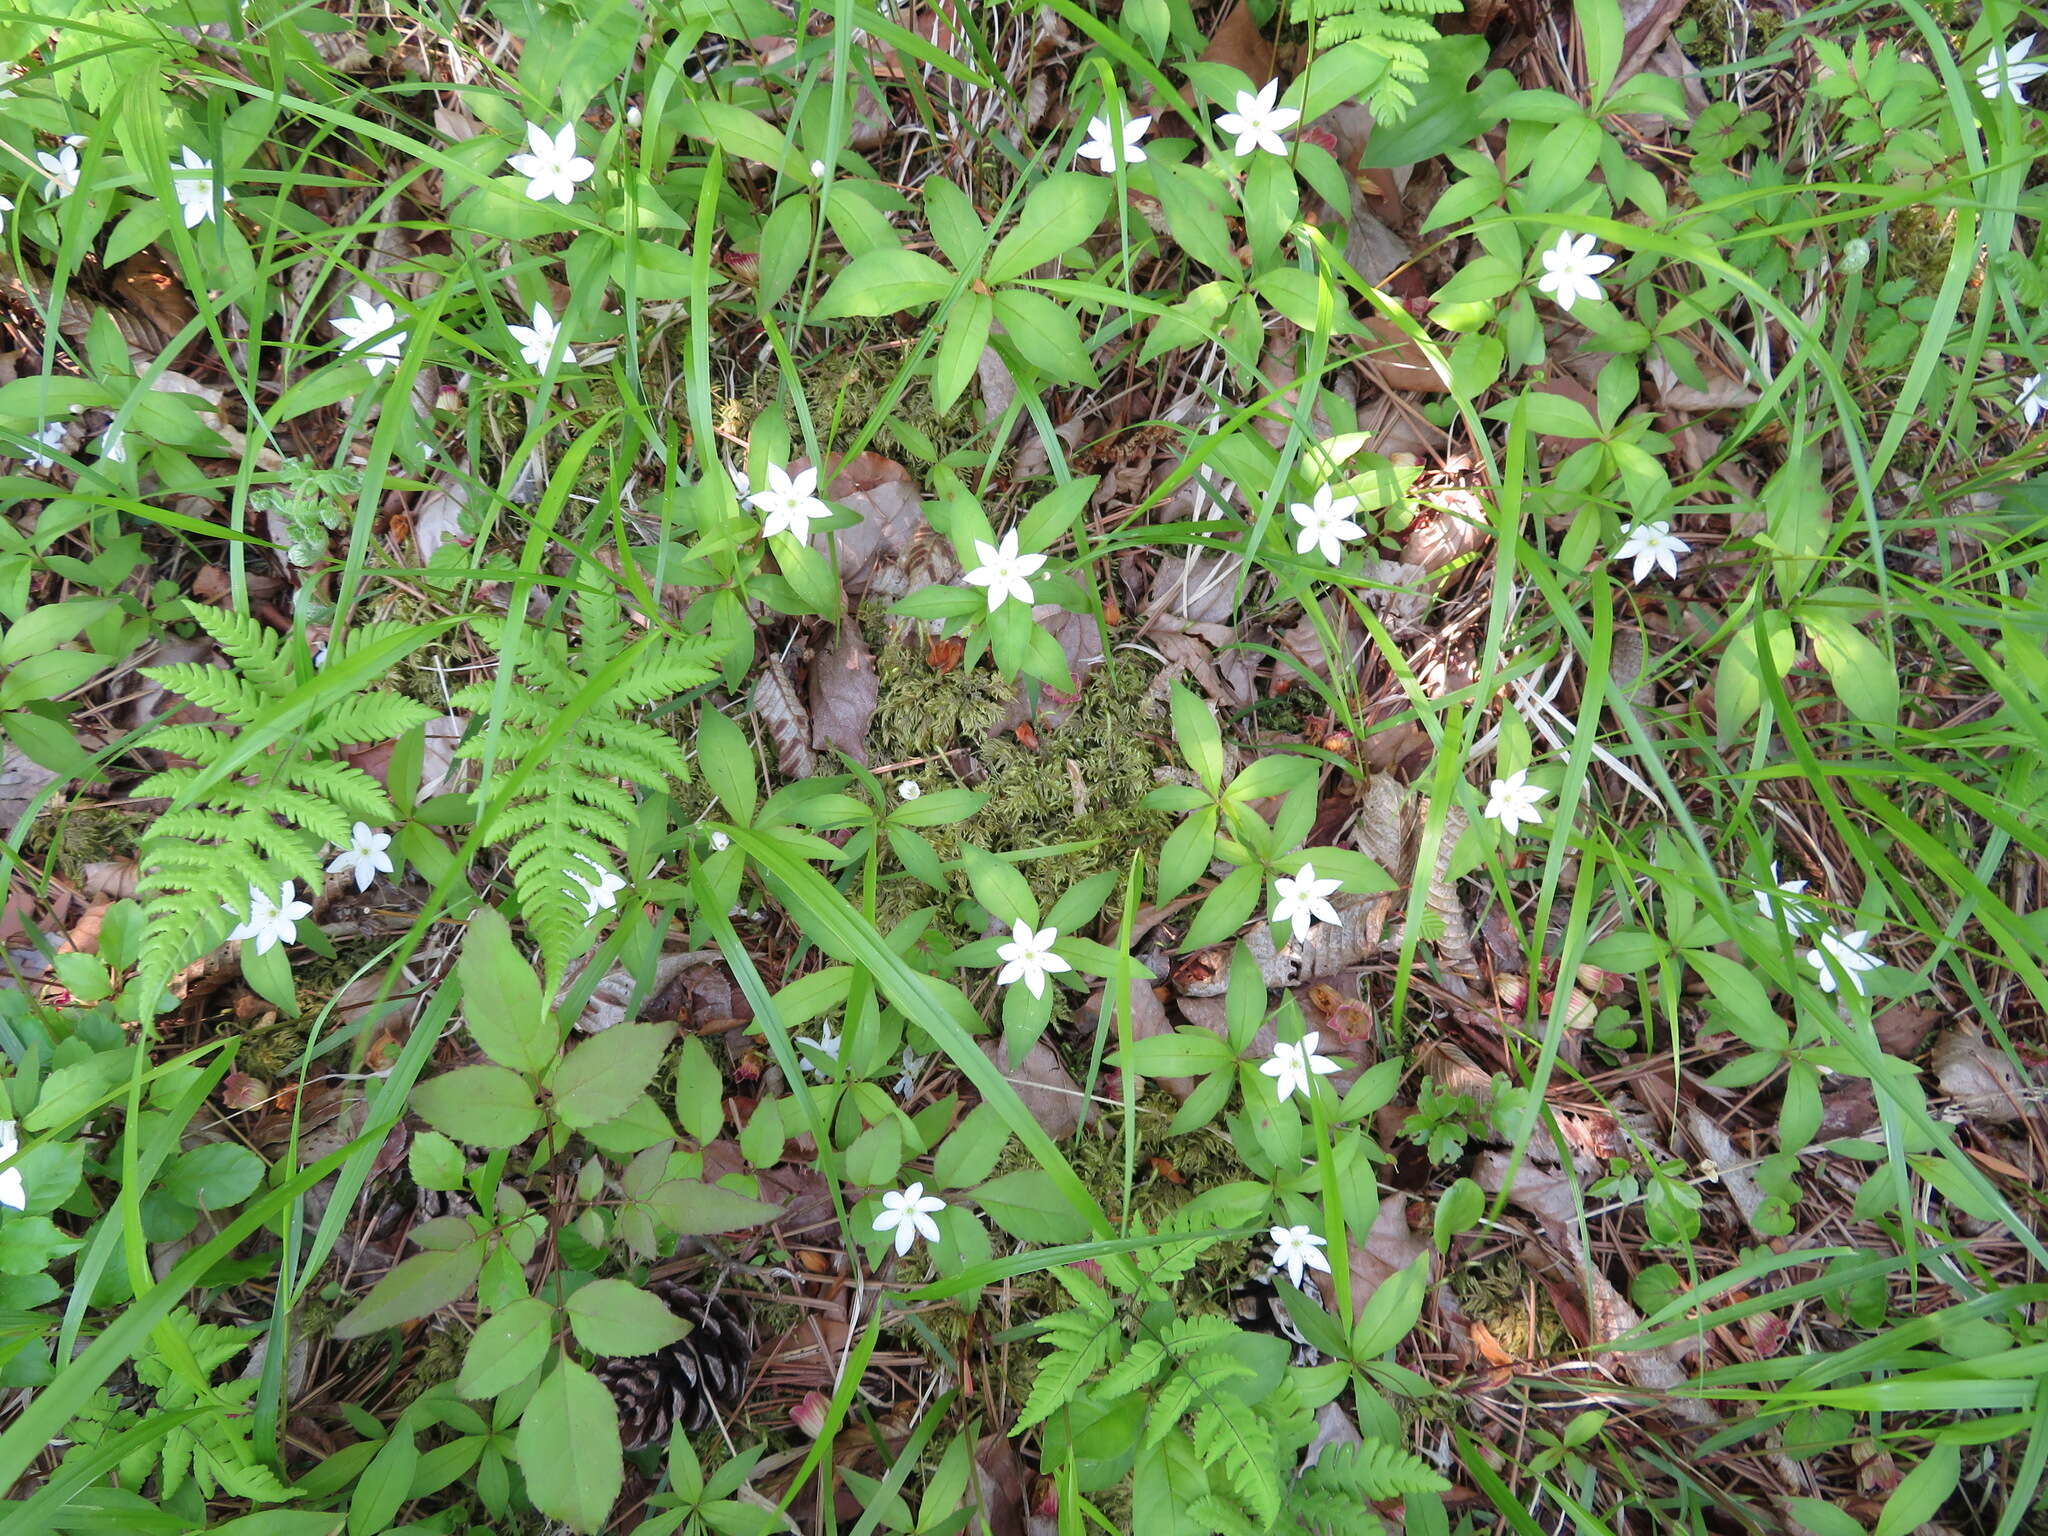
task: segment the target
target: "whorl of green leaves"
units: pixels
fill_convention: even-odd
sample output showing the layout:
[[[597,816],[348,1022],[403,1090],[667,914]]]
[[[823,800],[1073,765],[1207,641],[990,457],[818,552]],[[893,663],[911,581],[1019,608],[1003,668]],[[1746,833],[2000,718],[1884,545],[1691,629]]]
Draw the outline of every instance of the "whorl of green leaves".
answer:
[[[622,863],[618,850],[629,841],[636,807],[632,787],[655,792],[689,775],[685,754],[674,739],[635,716],[648,705],[673,698],[715,676],[714,647],[709,639],[670,640],[651,633],[631,642],[615,598],[586,591],[577,596],[580,644],[572,649],[564,632],[522,626],[515,638],[510,618],[481,628],[500,656],[517,644],[513,679],[484,678],[456,692],[453,703],[493,722],[492,729],[475,731],[456,756],[492,762],[510,792],[488,783],[481,792],[484,841],[504,847],[525,923],[551,975],[558,976],[587,940],[585,884]]]
[[[1313,24],[1316,46],[1325,49],[1347,41],[1359,40],[1384,60],[1388,69],[1371,91],[1370,107],[1376,120],[1387,124],[1400,123],[1416,100],[1411,86],[1427,77],[1428,60],[1422,46],[1439,40],[1430,16],[1461,10],[1460,0],[1289,0],[1289,19],[1296,24]]]
[[[435,633],[439,626],[360,624],[332,646],[323,669],[301,680],[280,636],[249,616],[193,605],[191,616],[233,665],[227,669],[194,662],[142,669],[145,676],[223,720],[165,725],[150,733],[145,745],[192,765],[168,767],[137,786],[137,798],[164,797],[170,805],[140,839],[138,890],[146,897],[147,927],[141,975],[159,988],[179,966],[218,942],[248,903],[250,887],[293,879],[318,889],[327,844],[346,845],[355,820],[383,826],[397,815],[383,787],[366,772],[331,755],[340,747],[386,740],[409,731],[436,713],[413,699],[387,692],[357,692],[348,686],[353,669],[375,674]],[[350,663],[373,651],[381,665],[352,669]]]

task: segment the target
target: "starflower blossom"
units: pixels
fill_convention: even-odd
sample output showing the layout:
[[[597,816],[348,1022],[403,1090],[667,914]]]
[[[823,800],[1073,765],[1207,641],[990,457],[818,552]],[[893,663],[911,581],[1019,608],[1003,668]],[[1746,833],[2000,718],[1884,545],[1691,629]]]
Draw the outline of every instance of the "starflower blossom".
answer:
[[[38,151],[35,158],[46,178],[42,195],[46,201],[53,201],[68,197],[77,190],[80,183],[81,169],[77,148],[68,141],[55,151]]]
[[[520,346],[520,359],[537,372],[546,369],[552,358],[560,331],[559,323],[542,304],[537,302],[532,306],[530,326],[508,325],[508,332]],[[564,346],[560,355],[563,367],[577,367],[577,359],[573,349]]]
[[[769,464],[766,472],[767,488],[751,492],[751,510],[764,514],[763,537],[772,537],[779,533],[788,533],[800,543],[807,543],[810,523],[830,517],[831,509],[817,496],[818,470],[814,464],[792,476],[784,466]]]
[[[1342,563],[1344,542],[1364,537],[1366,531],[1352,519],[1360,504],[1356,496],[1334,497],[1328,485],[1318,486],[1310,502],[1291,504],[1288,513],[1299,526],[1295,552],[1305,554],[1312,548],[1318,549],[1326,561],[1334,567]]]
[[[1312,863],[1304,863],[1294,877],[1281,876],[1275,879],[1275,891],[1279,898],[1274,907],[1271,920],[1274,926],[1294,924],[1294,937],[1304,940],[1318,921],[1336,926],[1340,921],[1338,914],[1327,898],[1342,886],[1339,878],[1317,878]]]
[[[1677,578],[1679,557],[1690,552],[1690,544],[1672,533],[1669,520],[1632,524],[1621,544],[1610,558],[1616,561],[1634,559],[1631,581],[1638,586],[1652,568],[1662,569],[1669,578]]]
[[[393,840],[391,834],[371,828],[366,822],[356,821],[352,829],[349,845],[327,867],[330,874],[351,874],[359,891],[366,891],[379,873],[395,873],[395,865],[388,851]]]
[[[1816,970],[1818,983],[1824,992],[1835,993],[1840,977],[1846,977],[1860,996],[1867,992],[1860,974],[1878,969],[1883,963],[1881,958],[1870,953],[1866,946],[1868,930],[1860,930],[1840,934],[1831,928],[1820,933],[1817,947],[1807,950],[1802,958]]]
[[[1109,120],[1103,117],[1091,117],[1088,126],[1088,136],[1077,153],[1079,157],[1097,160],[1100,171],[1106,174],[1114,172],[1120,165],[1126,166],[1146,162],[1147,156],[1140,142],[1153,119],[1150,115],[1128,118],[1122,123],[1120,135],[1113,134]]]
[[[1236,91],[1234,112],[1220,114],[1215,123],[1222,132],[1235,136],[1234,154],[1242,158],[1258,150],[1284,157],[1288,148],[1280,135],[1299,121],[1301,115],[1298,109],[1277,106],[1279,83],[1277,78],[1268,82],[1256,93]]]
[[[921,784],[914,779],[907,779],[900,782],[897,786],[897,792],[899,799],[908,802],[920,798],[923,792]]]
[[[0,195],[0,232],[4,232],[5,226],[5,214],[14,211],[16,205],[9,199]]]
[[[30,436],[32,441],[48,452],[30,449],[24,457],[25,466],[32,470],[54,468],[55,461],[51,453],[63,450],[68,434],[68,424],[61,420],[47,423]]]
[[[946,1202],[936,1196],[926,1195],[922,1182],[913,1182],[901,1191],[887,1191],[881,1197],[883,1212],[874,1219],[874,1230],[883,1233],[894,1232],[894,1246],[899,1256],[907,1254],[920,1234],[928,1241],[937,1242],[941,1234],[932,1216],[946,1207]]]
[[[2014,405],[2022,414],[2026,427],[2033,428],[2048,408],[2048,376],[2037,373],[2021,381],[2019,394]]]
[[[1979,91],[1985,99],[1995,101],[2003,96],[2024,106],[2023,90],[2048,73],[2048,59],[2030,59],[2026,57],[2040,37],[2034,35],[2009,48],[2002,43],[1994,44],[1975,72]]]
[[[595,879],[572,869],[569,876],[581,887],[580,891],[564,887],[564,893],[583,902],[585,921],[594,918],[599,911],[615,910],[617,903],[617,894],[626,889],[627,883],[623,878],[584,855],[577,856],[593,872]]]
[[[1272,1055],[1259,1069],[1262,1074],[1276,1079],[1277,1099],[1284,1101],[1298,1091],[1306,1098],[1311,1094],[1315,1077],[1333,1074],[1341,1070],[1338,1062],[1318,1054],[1320,1031],[1305,1031],[1298,1043],[1276,1042]]]
[[[1800,926],[1812,923],[1816,917],[1814,909],[1801,896],[1807,891],[1809,882],[1805,880],[1780,880],[1779,865],[1775,860],[1769,868],[1773,889],[1759,889],[1753,893],[1758,910],[1766,920],[1781,916],[1791,925]]]
[[[1044,553],[1020,553],[1018,531],[1013,527],[1003,535],[998,545],[992,546],[978,539],[974,541],[975,554],[980,564],[965,574],[965,582],[987,588],[987,610],[992,613],[1007,600],[1013,599],[1029,607],[1036,601],[1030,580],[1047,562]]]
[[[1560,234],[1555,246],[1540,255],[1544,272],[1537,282],[1538,291],[1550,294],[1561,308],[1568,312],[1579,299],[1600,302],[1605,295],[1595,278],[1614,264],[1615,258],[1594,252],[1596,237],[1590,233],[1574,238],[1568,231]]]
[[[552,198],[564,205],[571,202],[578,185],[591,177],[595,169],[594,162],[576,153],[574,122],[569,122],[553,137],[537,124],[526,124],[529,152],[511,155],[506,163],[514,172],[528,178],[526,197],[537,202]]]
[[[829,1079],[833,1074],[831,1068],[838,1064],[842,1041],[828,1022],[821,1031],[821,1037],[797,1037],[795,1043],[806,1051],[804,1065],[811,1074],[821,1080]]]
[[[279,944],[290,945],[296,942],[297,922],[310,915],[313,909],[310,904],[296,899],[295,882],[286,881],[281,884],[277,898],[273,900],[266,891],[252,884],[249,891],[247,917],[227,935],[229,941],[253,942],[255,954],[260,956]],[[235,915],[233,907],[223,907],[231,915]]]
[[[1004,963],[997,977],[998,985],[1011,985],[1022,979],[1034,998],[1043,998],[1048,974],[1072,970],[1071,963],[1052,950],[1058,936],[1055,928],[1049,927],[1034,932],[1028,921],[1018,920],[1013,923],[1012,940],[999,947],[998,956]]]
[[[385,302],[367,302],[359,295],[351,293],[348,298],[354,314],[329,319],[330,327],[345,338],[344,354],[367,353],[361,359],[373,377],[379,376],[400,358],[407,340],[407,331],[393,329],[397,324],[397,315],[392,305]]]
[[[1498,822],[1506,833],[1512,837],[1521,824],[1536,825],[1542,818],[1537,806],[1549,792],[1543,786],[1527,783],[1527,769],[1491,781],[1488,799],[1482,813],[1485,818]]]
[[[918,1077],[928,1060],[915,1055],[907,1043],[903,1048],[900,1061],[900,1074],[891,1089],[899,1099],[907,1099],[915,1089]]]
[[[1276,1268],[1283,1269],[1294,1286],[1302,1289],[1306,1270],[1314,1270],[1330,1273],[1330,1264],[1322,1251],[1327,1241],[1305,1225],[1286,1227],[1276,1226],[1270,1228],[1269,1237],[1273,1244],[1273,1262]]]
[[[201,157],[188,145],[182,148],[182,162],[172,161],[173,191],[180,208],[182,220],[187,229],[195,228],[199,223],[216,219],[218,208],[232,201],[232,195],[222,187],[216,202],[217,180],[212,162]]]
[[[18,1165],[0,1170],[0,1205],[19,1211],[26,1209],[27,1198],[22,1174]],[[10,1119],[0,1120],[0,1161],[16,1157],[20,1150],[17,1121]]]

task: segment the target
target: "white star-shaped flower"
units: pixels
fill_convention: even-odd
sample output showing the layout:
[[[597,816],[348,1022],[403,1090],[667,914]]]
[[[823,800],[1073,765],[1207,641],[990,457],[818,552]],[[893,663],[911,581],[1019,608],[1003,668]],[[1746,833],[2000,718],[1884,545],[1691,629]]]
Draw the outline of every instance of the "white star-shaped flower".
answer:
[[[981,563],[963,577],[967,583],[987,588],[987,610],[992,613],[1011,597],[1029,608],[1035,601],[1030,579],[1047,563],[1044,553],[1020,554],[1017,529],[1012,528],[1003,535],[999,545],[992,546],[978,539],[974,541],[975,555]]]
[[[810,523],[831,516],[831,509],[816,494],[818,470],[815,464],[791,476],[784,466],[771,464],[766,468],[767,487],[750,493],[751,509],[764,515],[762,532],[764,537],[772,537],[779,533],[788,533],[800,543],[807,543]]]
[[[1278,1099],[1284,1101],[1298,1090],[1305,1097],[1311,1095],[1314,1077],[1333,1074],[1341,1070],[1338,1061],[1317,1054],[1320,1031],[1305,1031],[1299,1043],[1276,1042],[1271,1058],[1259,1068],[1262,1074],[1275,1078]]]
[[[25,1210],[27,1199],[22,1173],[18,1167],[0,1168],[0,1205],[19,1211]],[[0,1161],[18,1156],[20,1149],[17,1122],[11,1119],[0,1120]]]
[[[899,1256],[908,1253],[919,1235],[934,1243],[940,1239],[940,1231],[931,1216],[946,1208],[946,1202],[935,1196],[925,1195],[922,1182],[913,1182],[903,1190],[885,1192],[881,1197],[883,1212],[874,1220],[874,1230],[884,1233],[895,1231],[894,1245]]]
[[[188,230],[216,217],[217,207],[232,201],[232,195],[222,188],[216,204],[216,181],[213,164],[188,146],[182,148],[183,162],[171,162],[174,194],[179,204],[184,225]]]
[[[2015,407],[2022,413],[2026,427],[2033,428],[2048,407],[2048,377],[2037,373],[2022,380]]]
[[[1304,1224],[1290,1227],[1273,1226],[1268,1233],[1273,1245],[1273,1262],[1276,1267],[1285,1270],[1291,1283],[1299,1289],[1303,1287],[1305,1271],[1311,1269],[1330,1274],[1330,1266],[1322,1250],[1327,1242]]]
[[[1219,115],[1216,122],[1220,131],[1235,136],[1234,154],[1242,158],[1258,150],[1284,157],[1288,149],[1280,134],[1298,123],[1301,113],[1296,109],[1277,106],[1279,80],[1270,80],[1257,94],[1239,90],[1235,96],[1235,111]]]
[[[1791,925],[1804,925],[1815,921],[1815,910],[1799,897],[1809,888],[1805,879],[1785,881],[1779,879],[1779,865],[1775,860],[1769,870],[1774,886],[1772,890],[1759,889],[1753,893],[1759,912],[1768,920],[1780,915]]]
[[[595,917],[600,910],[615,910],[617,894],[626,889],[627,881],[583,854],[578,857],[592,871],[596,878],[592,879],[575,870],[568,872],[582,890],[563,887],[564,893],[584,902],[584,916],[587,921]]]
[[[56,151],[38,151],[36,157],[38,164],[46,176],[43,192],[45,201],[54,201],[70,196],[79,187],[81,172],[79,156],[76,148],[68,141]]]
[[[5,214],[13,211],[15,207],[12,201],[4,196],[0,196],[0,232],[4,232],[5,226]]]
[[[1527,783],[1527,770],[1518,770],[1505,778],[1496,778],[1491,781],[1488,800],[1481,813],[1488,819],[1497,821],[1508,835],[1513,836],[1522,823],[1534,825],[1540,822],[1541,816],[1536,807],[1549,793],[1544,787]]]
[[[393,329],[397,324],[397,315],[392,305],[384,302],[368,303],[359,295],[353,293],[348,296],[354,315],[330,318],[331,328],[346,339],[344,356],[368,350],[362,360],[373,377],[378,377],[400,357],[407,340],[407,332]]]
[[[1365,537],[1365,530],[1352,519],[1360,504],[1356,496],[1334,497],[1328,484],[1318,487],[1309,503],[1292,503],[1288,512],[1300,528],[1295,545],[1298,554],[1304,554],[1316,547],[1331,566],[1340,565],[1343,557],[1343,541]]]
[[[1058,937],[1056,929],[1050,927],[1034,932],[1028,922],[1018,919],[1013,925],[1012,941],[999,946],[998,956],[1004,963],[997,977],[998,985],[1010,985],[1022,979],[1034,998],[1043,997],[1048,974],[1072,970],[1071,963],[1054,952],[1052,947]]]
[[[379,873],[394,873],[396,868],[388,850],[393,840],[391,834],[371,828],[366,822],[356,821],[352,829],[349,845],[327,866],[330,874],[351,873],[359,891],[366,891]]]
[[[1629,528],[1623,542],[1610,558],[1616,561],[1633,559],[1631,582],[1639,585],[1652,568],[1662,569],[1668,577],[1675,579],[1678,574],[1679,557],[1691,551],[1689,544],[1672,533],[1670,521],[1660,520],[1646,523],[1636,523]]]
[[[1846,976],[1860,996],[1866,992],[1860,973],[1878,969],[1884,962],[1865,948],[1868,930],[1857,930],[1843,935],[1830,928],[1821,933],[1817,947],[1806,951],[1803,959],[1815,968],[1818,982],[1824,992],[1832,993],[1837,989],[1838,975]]]
[[[907,1044],[903,1048],[900,1063],[901,1072],[893,1086],[893,1091],[897,1097],[907,1099],[915,1089],[917,1079],[927,1060],[916,1056]]]
[[[1551,294],[1561,309],[1569,311],[1578,299],[1599,302],[1605,295],[1594,278],[1614,264],[1614,257],[1594,253],[1596,237],[1589,233],[1575,238],[1566,232],[1561,233],[1555,246],[1540,255],[1545,273],[1536,281],[1539,291]]]
[[[274,902],[267,893],[254,885],[250,887],[247,918],[227,935],[229,941],[253,941],[255,953],[260,956],[281,943],[288,946],[296,942],[296,922],[312,914],[312,905],[296,899],[294,882],[285,881]],[[234,908],[224,907],[233,916]]]
[[[2031,35],[2009,50],[2002,44],[1994,44],[1976,71],[1977,84],[1984,99],[1995,101],[2004,95],[2016,103],[2024,105],[2023,91],[2035,81],[2048,74],[2048,60],[2026,58],[2039,38]]]
[[[806,1049],[804,1065],[811,1074],[821,1080],[829,1079],[833,1074],[827,1063],[837,1066],[842,1042],[829,1022],[823,1029],[821,1038],[797,1037],[795,1044]]]
[[[1339,878],[1317,878],[1311,863],[1304,863],[1295,877],[1276,877],[1275,889],[1279,898],[1274,907],[1271,921],[1276,926],[1289,923],[1295,924],[1294,937],[1305,939],[1317,921],[1335,925],[1340,922],[1339,916],[1327,898],[1341,886]]]
[[[897,787],[897,793],[900,799],[907,802],[919,798],[923,792],[921,785],[915,779],[908,779],[900,782]]]
[[[526,194],[530,200],[543,201],[551,197],[564,205],[571,203],[577,186],[595,172],[594,162],[576,153],[574,123],[566,123],[553,138],[537,124],[526,124],[529,152],[510,156],[507,163],[514,172],[529,178]]]
[[[1153,118],[1147,115],[1128,119],[1122,125],[1120,137],[1113,137],[1109,121],[1102,117],[1091,117],[1088,126],[1088,137],[1077,153],[1079,158],[1094,158],[1103,174],[1112,173],[1120,164],[1126,166],[1145,162],[1148,156],[1139,143]]]
[[[31,436],[31,440],[46,450],[63,451],[68,435],[68,424],[62,420],[47,423]],[[54,468],[55,461],[49,453],[30,449],[24,459],[25,466],[32,470]]]
[[[520,355],[523,361],[537,372],[545,370],[550,361],[560,333],[560,325],[544,306],[537,302],[532,307],[530,326],[510,325],[507,330],[521,348]],[[577,359],[573,349],[564,346],[561,357],[562,366],[576,368]]]

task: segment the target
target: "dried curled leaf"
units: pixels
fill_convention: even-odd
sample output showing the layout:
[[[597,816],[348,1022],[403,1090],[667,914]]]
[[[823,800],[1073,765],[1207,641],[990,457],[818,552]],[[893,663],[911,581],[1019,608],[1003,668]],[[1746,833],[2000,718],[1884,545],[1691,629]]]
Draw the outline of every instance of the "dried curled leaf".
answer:
[[[752,707],[775,745],[780,772],[789,779],[806,779],[816,772],[817,760],[811,745],[811,719],[791,679],[779,661],[770,658],[761,669],[752,694]]]

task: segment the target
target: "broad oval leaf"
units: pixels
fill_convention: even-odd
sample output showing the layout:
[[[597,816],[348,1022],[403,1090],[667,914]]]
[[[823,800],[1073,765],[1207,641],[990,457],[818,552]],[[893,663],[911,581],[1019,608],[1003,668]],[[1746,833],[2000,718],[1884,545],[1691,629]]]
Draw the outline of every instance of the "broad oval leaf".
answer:
[[[1051,175],[1026,197],[1016,227],[1003,237],[988,261],[987,276],[990,282],[1005,282],[1071,250],[1099,227],[1110,203],[1113,186],[1109,180],[1099,176],[1068,172]]]
[[[428,1315],[466,1294],[476,1281],[484,1255],[483,1245],[475,1242],[460,1249],[424,1252],[401,1261],[374,1286],[356,1310],[336,1324],[332,1335],[339,1339],[352,1339]]]
[[[951,272],[927,255],[902,249],[877,249],[853,258],[841,271],[813,313],[813,318],[876,317],[936,302],[950,292],[956,280]]]
[[[518,1384],[543,1363],[553,1337],[555,1310],[537,1297],[522,1297],[510,1303],[479,1325],[469,1344],[455,1387],[460,1396],[472,1399],[490,1399]]]
[[[565,1058],[551,1081],[556,1113],[565,1124],[577,1128],[597,1125],[627,1113],[654,1078],[674,1029],[669,1023],[621,1023],[588,1038]]]
[[[543,1117],[531,1087],[520,1075],[500,1066],[481,1065],[461,1068],[417,1084],[412,1093],[412,1109],[435,1128],[457,1141],[486,1148],[504,1148],[518,1145],[539,1129]]]
[[[975,1191],[974,1198],[1001,1228],[1022,1241],[1055,1244],[1083,1241],[1090,1231],[1087,1214],[1073,1207],[1042,1168],[1022,1168],[991,1181]]]
[[[634,1356],[651,1354],[689,1335],[692,1326],[678,1318],[660,1299],[622,1279],[599,1279],[581,1288],[569,1300],[566,1308],[576,1339],[586,1348],[602,1356]]]
[[[482,906],[470,918],[457,968],[462,987],[464,1017],[473,1038],[491,1060],[514,1071],[535,1076],[557,1057],[561,1036],[546,1008],[531,964],[514,943],[508,923],[496,909]]]
[[[655,1188],[646,1199],[660,1223],[679,1236],[702,1235],[744,1230],[764,1224],[782,1212],[780,1205],[756,1200],[720,1186],[689,1180],[671,1180]]]
[[[543,1380],[520,1421],[515,1447],[531,1501],[542,1513],[581,1533],[595,1533],[604,1527],[624,1481],[616,1405],[609,1391],[591,1372],[566,1357]]]

